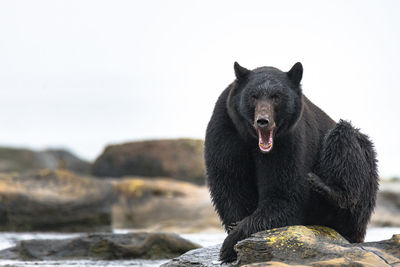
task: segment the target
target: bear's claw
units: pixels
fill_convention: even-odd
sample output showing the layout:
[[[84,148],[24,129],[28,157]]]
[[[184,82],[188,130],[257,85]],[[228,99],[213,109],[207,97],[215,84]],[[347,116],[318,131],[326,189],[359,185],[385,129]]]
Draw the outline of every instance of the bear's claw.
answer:
[[[237,227],[238,223],[236,222],[234,222],[230,224],[227,228],[227,230],[228,234]]]

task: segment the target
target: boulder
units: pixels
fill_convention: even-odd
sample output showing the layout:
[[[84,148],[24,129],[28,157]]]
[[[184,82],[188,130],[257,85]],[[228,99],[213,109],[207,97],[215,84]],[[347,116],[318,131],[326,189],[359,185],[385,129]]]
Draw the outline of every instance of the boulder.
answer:
[[[204,144],[203,140],[183,139],[172,139],[170,140],[159,140],[134,142],[117,145],[111,145],[107,147],[101,155],[97,158],[92,167],[92,172],[95,176],[104,177],[138,176],[157,177],[169,177],[180,180],[188,181],[197,184],[205,184],[205,173],[204,154],[203,150]]]
[[[115,198],[114,190],[111,184],[105,181],[99,180],[93,178],[77,175],[67,171],[57,170],[59,171],[44,170],[21,175],[17,174],[0,174],[0,230],[5,231],[63,231],[67,232],[100,231],[107,231],[111,229],[111,209],[112,203]]]
[[[0,147],[0,172],[25,172],[34,170],[47,169],[55,170],[58,169],[66,169],[77,173],[88,174],[90,167],[90,163],[79,158],[68,151],[59,149],[52,149],[41,151],[35,151],[27,149]]]
[[[253,235],[249,238],[241,241],[234,247],[238,254],[238,260],[228,266],[294,266],[397,266],[400,262],[400,235],[395,235],[390,239],[377,242],[372,242],[355,244],[351,244],[335,231],[329,228],[320,226],[291,226],[259,232]],[[162,265],[163,267],[182,266],[219,266],[218,257],[220,245],[211,247],[198,249],[189,252]]]
[[[213,208],[209,195],[208,189],[204,186],[200,186],[181,181],[175,181],[163,178],[151,179],[146,179],[135,177],[112,181],[118,198],[113,207],[113,226],[116,228],[140,228],[155,231],[197,232],[203,230],[222,230],[220,221]]]
[[[84,235],[76,238],[47,240],[28,240],[20,241],[16,246],[0,251],[0,259],[17,260],[36,260],[66,260],[79,259],[102,260],[115,260],[139,258],[144,259],[166,259],[175,257],[193,249],[199,248],[199,245],[193,243],[182,238],[175,234],[157,233],[135,233],[123,234],[97,233]]]
[[[377,227],[400,227],[400,181],[393,180],[395,181],[382,181],[380,186],[380,190],[378,191],[376,207],[370,221],[370,226]]]

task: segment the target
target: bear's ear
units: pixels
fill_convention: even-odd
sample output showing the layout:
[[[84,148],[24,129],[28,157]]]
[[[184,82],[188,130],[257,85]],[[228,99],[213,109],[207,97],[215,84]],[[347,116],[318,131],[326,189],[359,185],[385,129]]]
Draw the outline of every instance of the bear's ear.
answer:
[[[294,85],[298,86],[299,85],[302,78],[303,72],[303,67],[301,63],[299,62],[297,62],[289,71],[288,73],[287,71],[288,78],[292,81]]]
[[[250,72],[251,71],[241,66],[236,62],[234,64],[234,68],[235,74],[237,79],[239,80],[247,76]]]

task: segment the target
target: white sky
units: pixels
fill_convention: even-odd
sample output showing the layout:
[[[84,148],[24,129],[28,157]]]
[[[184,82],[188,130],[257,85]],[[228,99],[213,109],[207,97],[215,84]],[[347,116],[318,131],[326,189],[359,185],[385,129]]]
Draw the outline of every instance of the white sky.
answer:
[[[288,70],[296,61],[301,61],[305,69],[303,83],[304,94],[335,119],[348,119],[376,142],[381,176],[400,176],[399,108],[397,104],[400,97],[400,1],[394,1],[195,1],[120,1],[80,0],[16,1],[2,0],[0,6],[0,145],[25,146],[38,149],[49,147],[66,147],[84,158],[93,159],[101,152],[106,144],[149,138],[182,137],[204,138],[205,129],[218,95],[234,78],[232,63],[236,60],[248,69],[266,65]]]

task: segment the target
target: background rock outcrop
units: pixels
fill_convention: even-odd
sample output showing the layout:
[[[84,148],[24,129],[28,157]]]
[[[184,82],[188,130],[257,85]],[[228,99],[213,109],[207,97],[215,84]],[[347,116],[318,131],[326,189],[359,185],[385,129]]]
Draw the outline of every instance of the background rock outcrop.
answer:
[[[69,170],[77,173],[88,174],[90,167],[90,163],[77,157],[73,154],[66,150],[58,149],[49,149],[41,151],[36,151],[28,149],[16,148],[0,147],[0,172],[25,172],[34,170],[47,169],[55,170],[60,168]]]
[[[198,184],[205,184],[205,173],[204,154],[203,149],[204,145],[204,141],[191,139],[172,139],[168,140],[159,140],[134,142],[117,145],[109,145],[104,151],[94,162],[92,168],[92,172],[95,176],[104,177],[138,176],[157,177],[169,177],[174,179],[187,181]]]
[[[48,170],[43,170],[20,175],[18,174],[0,174],[0,230],[15,231],[62,231],[66,232],[103,231],[109,231],[111,227],[111,206],[115,197],[114,190],[111,184],[104,181],[78,175],[67,171],[61,170],[54,171]]]

